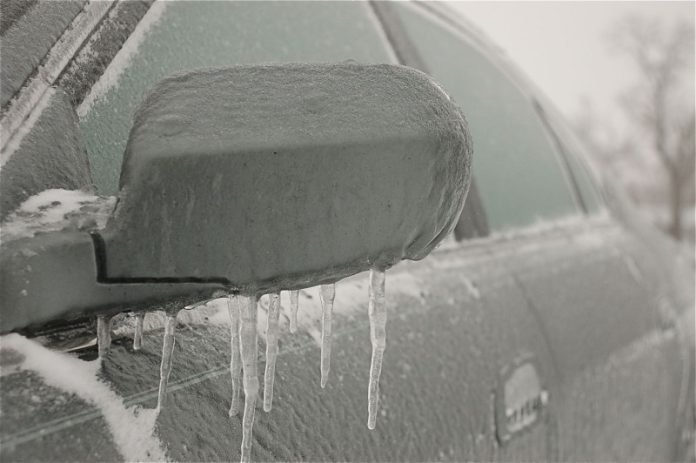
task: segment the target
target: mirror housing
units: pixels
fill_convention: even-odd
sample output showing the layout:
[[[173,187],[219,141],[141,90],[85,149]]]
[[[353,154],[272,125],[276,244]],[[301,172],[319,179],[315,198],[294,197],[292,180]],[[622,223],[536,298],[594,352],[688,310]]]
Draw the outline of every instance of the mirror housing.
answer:
[[[464,204],[470,176],[471,143],[466,123],[454,103],[429,76],[408,67],[389,65],[363,65],[346,63],[251,66],[198,70],[172,76],[159,82],[147,95],[136,114],[122,166],[120,201],[103,234],[103,276],[105,280],[217,281],[242,292],[263,292],[304,287],[331,282],[372,267],[388,268],[402,259],[422,259],[452,228]]]

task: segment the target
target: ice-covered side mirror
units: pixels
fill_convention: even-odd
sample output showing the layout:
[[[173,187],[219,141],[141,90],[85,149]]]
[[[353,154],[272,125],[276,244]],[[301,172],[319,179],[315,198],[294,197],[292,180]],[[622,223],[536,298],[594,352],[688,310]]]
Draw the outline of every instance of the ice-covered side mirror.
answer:
[[[419,259],[427,255],[452,228],[462,208],[469,183],[471,144],[464,119],[445,93],[427,75],[403,66],[337,64],[309,65],[246,66],[192,71],[163,79],[146,95],[135,117],[122,166],[120,198],[114,214],[101,236],[103,243],[99,254],[102,281],[217,281],[243,293],[261,293],[328,283],[373,267],[386,268],[403,259]]]

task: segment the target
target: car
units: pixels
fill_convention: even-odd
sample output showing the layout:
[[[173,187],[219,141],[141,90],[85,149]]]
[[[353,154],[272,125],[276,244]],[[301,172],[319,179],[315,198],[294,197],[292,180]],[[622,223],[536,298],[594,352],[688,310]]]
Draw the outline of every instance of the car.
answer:
[[[0,179],[2,225],[0,339],[0,451],[3,461],[104,461],[108,460],[263,461],[673,461],[686,458],[683,435],[694,423],[694,268],[671,241],[642,220],[611,182],[586,168],[584,150],[556,110],[479,31],[442,4],[386,2],[89,2],[9,2],[2,5],[2,140]],[[231,272],[254,273],[257,264],[224,260],[226,245],[268,254],[268,241],[243,241],[206,219],[240,198],[222,196],[186,208],[181,197],[213,187],[216,172],[235,178],[230,166],[175,168],[179,181],[133,164],[140,127],[148,121],[151,102],[200,75],[216,75],[219,70],[223,84],[246,78],[248,94],[273,95],[267,106],[283,100],[284,93],[265,93],[266,75],[293,68],[295,82],[305,82],[307,69],[356,69],[364,76],[388,68],[392,79],[415,75],[431,93],[450,96],[460,113],[446,105],[443,120],[458,125],[464,116],[474,146],[470,183],[455,186],[453,196],[469,190],[460,216],[460,197],[430,237],[440,246],[386,269],[386,342],[380,376],[375,383],[372,327],[382,268],[352,275],[358,267],[335,267],[301,284],[297,274],[286,275],[282,294],[269,282],[258,302],[258,333],[280,349],[262,356],[268,412],[239,411],[239,364],[235,364],[237,330],[229,326],[236,303],[256,304],[256,293],[243,297],[206,273],[215,261]],[[357,103],[354,109],[370,123],[361,128],[389,152],[410,153],[424,140],[393,137],[408,106],[383,103],[384,119],[374,118]],[[315,179],[346,177],[357,184],[389,169],[381,165],[345,176],[329,162]],[[163,132],[140,130],[161,140],[182,133],[178,116],[196,109],[185,104],[169,120],[165,104]],[[371,185],[364,196],[327,220],[339,223],[357,212],[369,214]],[[335,297],[330,371],[326,359],[325,302]],[[294,126],[295,118],[286,116],[289,132],[332,145],[335,139]],[[304,98],[308,113],[322,114],[320,101],[293,91],[286,74],[287,98]],[[194,94],[217,106],[215,81],[202,80]],[[256,175],[241,196],[262,197],[263,175]],[[394,185],[383,191],[397,203],[406,181],[396,171]],[[203,219],[185,225],[155,218],[198,213]],[[441,126],[421,111],[415,121],[437,133]],[[428,203],[401,208],[422,217],[431,212]],[[330,189],[315,194],[319,205],[337,200]],[[280,116],[263,113],[284,138]],[[168,258],[151,258],[157,249],[181,250]],[[269,383],[269,355],[275,355],[275,383]],[[310,168],[291,177],[305,187]],[[266,204],[290,200],[271,191]],[[300,222],[297,229],[317,229],[318,222]],[[278,317],[279,340],[272,334],[273,314]],[[351,80],[340,81],[345,94],[352,95]],[[333,257],[322,251],[317,258],[331,266]],[[217,143],[214,132],[196,143]],[[270,240],[283,238],[277,228],[267,234]],[[309,263],[296,259],[290,263],[306,270]],[[112,236],[99,232],[123,224]],[[271,163],[258,171],[278,174]],[[115,213],[128,205],[129,219]],[[272,253],[300,252],[290,246]],[[122,250],[108,255],[117,240]],[[203,119],[202,128],[219,121]]]

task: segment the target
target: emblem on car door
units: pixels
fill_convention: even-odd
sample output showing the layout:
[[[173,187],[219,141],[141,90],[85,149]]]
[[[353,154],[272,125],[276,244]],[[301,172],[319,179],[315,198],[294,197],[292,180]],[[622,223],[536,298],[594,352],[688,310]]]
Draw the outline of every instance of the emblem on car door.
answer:
[[[515,435],[535,425],[540,419],[549,400],[549,393],[544,388],[538,373],[537,367],[532,357],[524,356],[503,370],[500,375],[495,397],[495,421],[497,438],[501,444],[507,442]]]

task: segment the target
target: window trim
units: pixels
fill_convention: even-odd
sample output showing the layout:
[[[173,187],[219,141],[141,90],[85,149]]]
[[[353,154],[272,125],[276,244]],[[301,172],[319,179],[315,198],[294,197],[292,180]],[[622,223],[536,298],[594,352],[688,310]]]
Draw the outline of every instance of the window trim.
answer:
[[[98,25],[114,6],[115,3],[90,0],[73,20],[68,27],[48,52],[33,74],[10,100],[0,123],[0,134],[2,141],[0,155],[0,167],[5,164],[14,153],[28,130],[22,130],[26,121],[32,117],[38,118],[39,114],[35,116],[31,113],[44,109],[41,104],[46,94],[59,78],[61,74],[84,44]]]
[[[389,43],[399,64],[409,66],[429,74],[428,67],[417,49],[413,44],[409,35],[389,3],[373,0],[368,3],[375,16],[379,21],[383,29],[386,39]],[[472,175],[466,203],[458,220],[454,231],[458,241],[488,236],[490,232],[487,216],[480,197],[475,179]],[[476,217],[472,224],[472,228],[465,230],[462,226],[462,219],[468,216]]]

